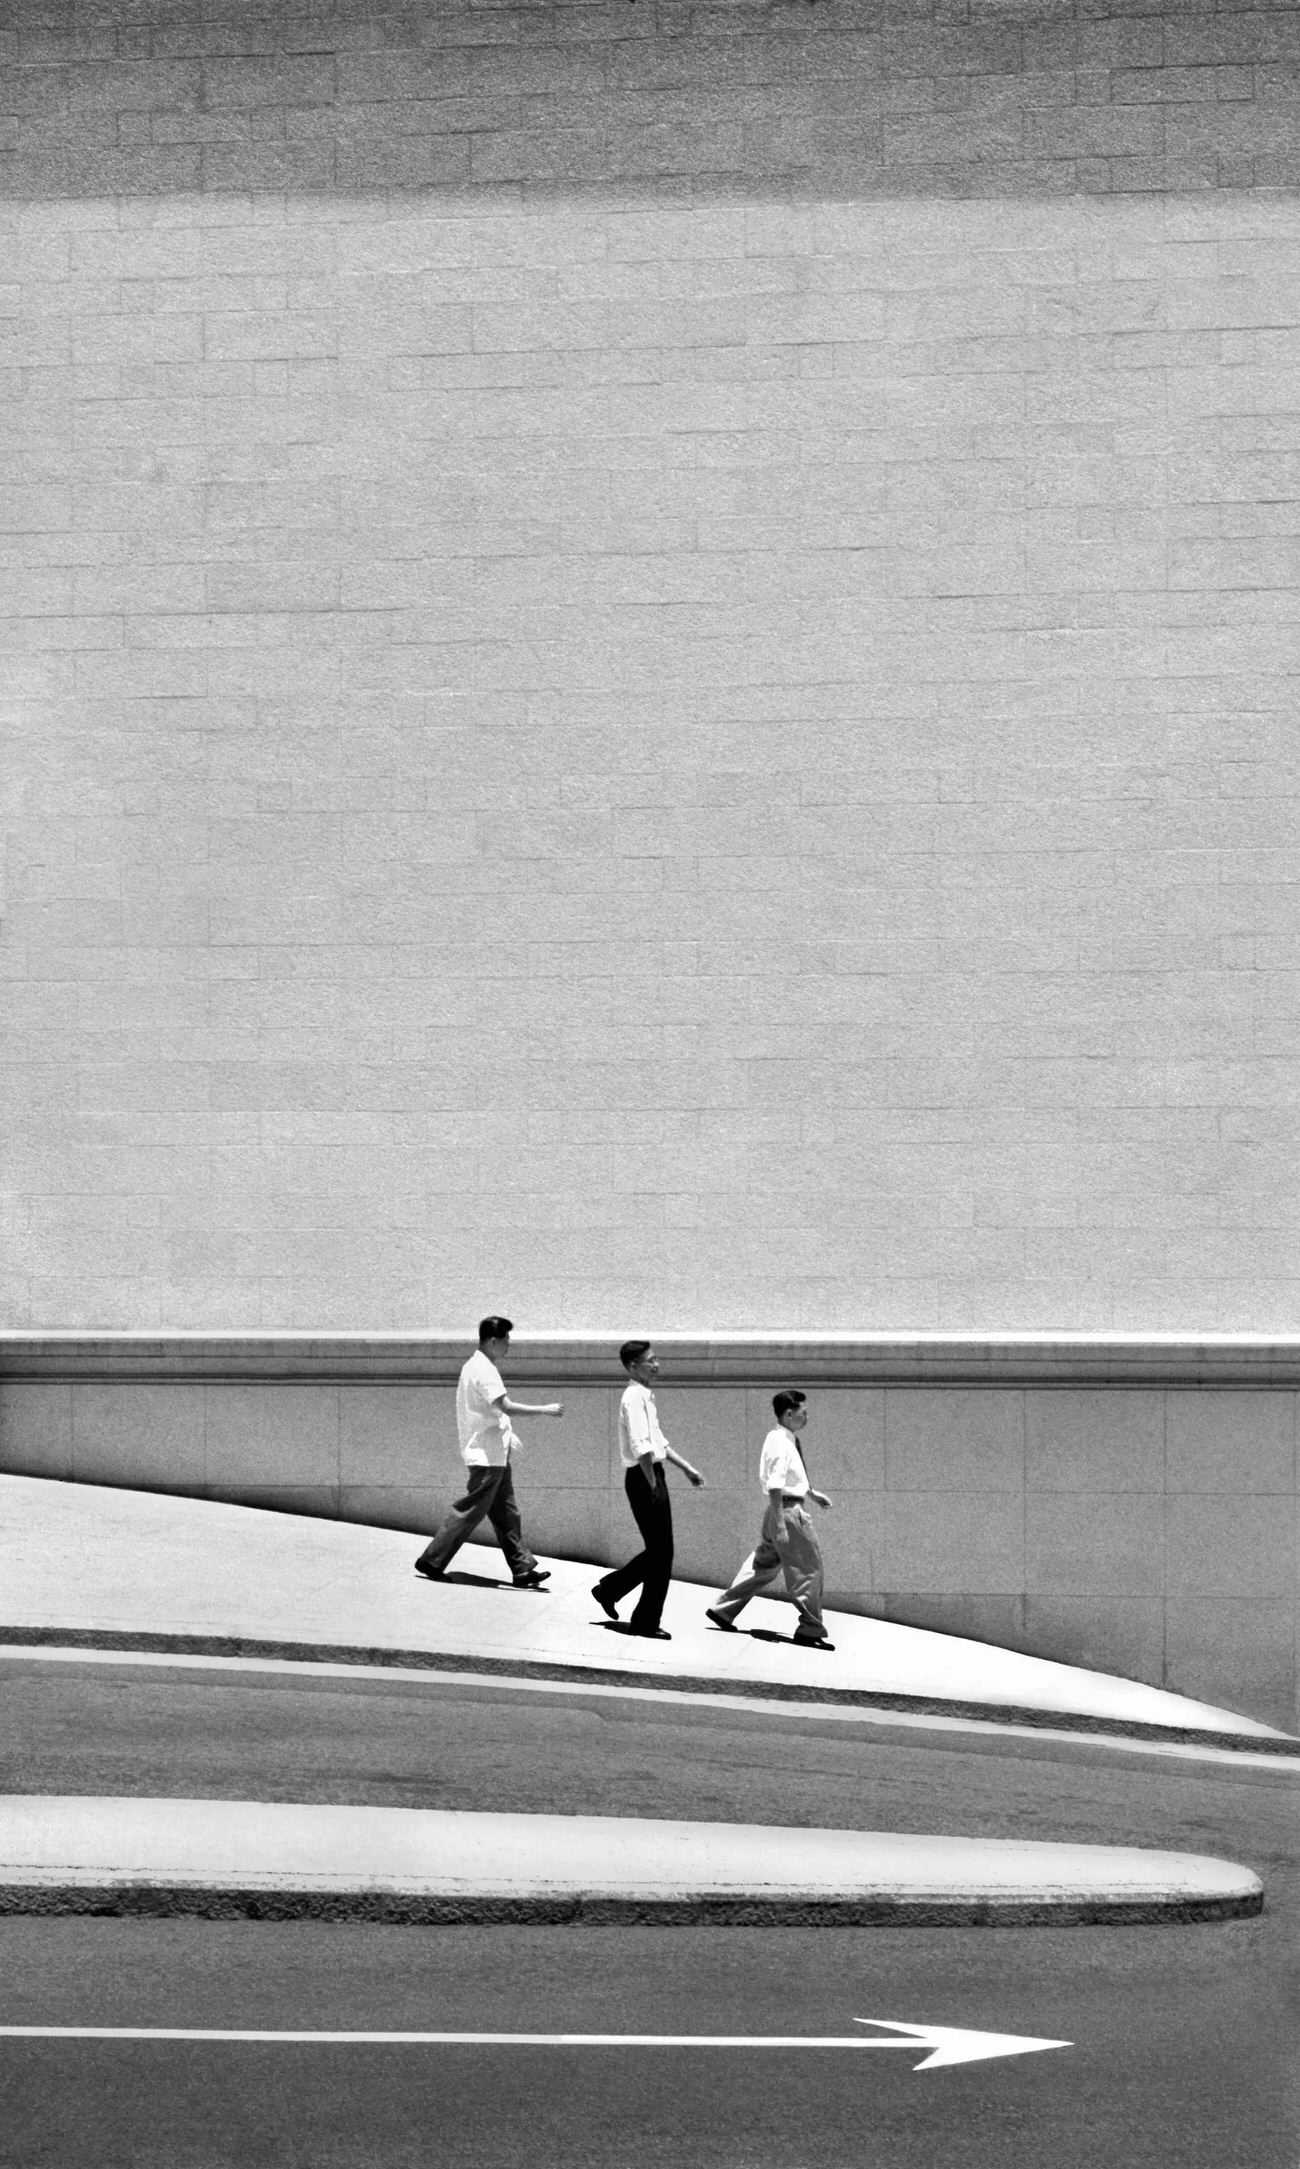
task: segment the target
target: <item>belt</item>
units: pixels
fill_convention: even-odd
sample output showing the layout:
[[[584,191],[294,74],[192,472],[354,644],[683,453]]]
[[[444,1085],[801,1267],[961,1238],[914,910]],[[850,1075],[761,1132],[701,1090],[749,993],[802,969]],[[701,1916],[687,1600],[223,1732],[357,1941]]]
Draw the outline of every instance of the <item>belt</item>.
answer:
[[[805,1494],[782,1494],[782,1503],[785,1505],[802,1505],[804,1500]]]

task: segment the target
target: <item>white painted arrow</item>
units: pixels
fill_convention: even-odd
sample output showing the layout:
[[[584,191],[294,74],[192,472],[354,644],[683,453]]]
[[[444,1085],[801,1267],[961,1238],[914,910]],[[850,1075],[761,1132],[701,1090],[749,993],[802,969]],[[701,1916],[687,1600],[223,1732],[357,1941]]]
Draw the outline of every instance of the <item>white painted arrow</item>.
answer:
[[[918,2027],[892,2021],[856,2018],[854,2023],[887,2027],[906,2038],[893,2041],[862,2041],[861,2046],[890,2047],[930,2047],[931,2053],[913,2068],[918,2071],[946,2065],[1072,2046],[1069,2041],[1007,2035],[968,2029],[945,2028],[934,2025]]]
[[[930,2053],[914,2069],[921,2070],[943,2065],[1071,2046],[1070,2042],[882,2020],[856,2019],[855,2024],[888,2027],[898,2038],[786,2036],[738,2036],[381,2031],[300,2031],[0,2025],[0,2038],[24,2038],[239,2042],[320,2045],[504,2045],[514,2047],[629,2047],[783,2049],[930,2049]]]

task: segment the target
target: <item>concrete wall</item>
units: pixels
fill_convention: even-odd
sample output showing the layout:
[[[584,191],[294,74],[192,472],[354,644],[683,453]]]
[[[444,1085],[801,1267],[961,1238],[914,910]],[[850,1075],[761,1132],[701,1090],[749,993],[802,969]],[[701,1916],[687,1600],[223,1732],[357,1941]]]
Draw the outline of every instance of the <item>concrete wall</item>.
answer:
[[[1295,625],[1300,539],[1300,10],[1132,0],[1097,9],[1051,0],[410,5],[14,0],[0,70],[4,351],[0,590],[7,824],[3,1320],[15,1327],[458,1329],[496,1306],[537,1330],[950,1329],[1294,1330],[1299,1319]]]
[[[758,1518],[757,1459],[775,1385],[800,1380],[810,1392],[809,1466],[837,1504],[820,1522],[832,1605],[973,1636],[1161,1684],[1291,1728],[1297,1723],[1297,1588],[1300,1570],[1296,1461],[1300,1351],[962,1344],[681,1344],[659,1341],[666,1372],[657,1397],[667,1435],[708,1477],[706,1492],[675,1486],[678,1573],[723,1586],[753,1542]],[[0,1352],[0,1467],[15,1472],[178,1492],[424,1531],[435,1525],[458,1477],[452,1385],[463,1347],[319,1342],[137,1344],[12,1340]],[[618,1464],[614,1351],[579,1341],[521,1350],[510,1383],[564,1394],[562,1423],[524,1422],[518,1481],[530,1539],[541,1550],[608,1564],[636,1548]]]

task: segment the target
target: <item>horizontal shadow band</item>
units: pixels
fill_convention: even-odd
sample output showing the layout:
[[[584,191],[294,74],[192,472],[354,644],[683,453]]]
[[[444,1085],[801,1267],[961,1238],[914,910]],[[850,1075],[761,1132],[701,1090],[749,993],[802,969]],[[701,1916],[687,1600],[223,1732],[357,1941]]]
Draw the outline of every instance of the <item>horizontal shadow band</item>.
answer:
[[[0,1885],[0,1916],[240,1919],[450,1927],[488,1925],[717,1927],[746,1926],[821,1928],[1076,1925],[1176,1925],[1244,1919],[1263,1912],[1263,1892],[1200,1898],[1107,1900],[1103,1897],[932,1899],[864,1896],[852,1899],[713,1897],[658,1899],[643,1897],[443,1896],[367,1890],[344,1892],[202,1888],[160,1883],[90,1886]]]

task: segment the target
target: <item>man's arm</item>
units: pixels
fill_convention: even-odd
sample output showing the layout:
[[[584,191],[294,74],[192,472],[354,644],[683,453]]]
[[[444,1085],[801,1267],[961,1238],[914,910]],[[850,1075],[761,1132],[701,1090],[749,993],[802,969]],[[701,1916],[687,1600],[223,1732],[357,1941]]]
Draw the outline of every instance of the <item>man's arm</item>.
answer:
[[[834,1503],[828,1495],[810,1486],[809,1496],[823,1509],[831,1509]]]
[[[682,1470],[687,1476],[695,1488],[705,1488],[705,1479],[692,1465],[670,1447],[666,1447],[667,1459]]]
[[[494,1398],[492,1407],[503,1410],[509,1415],[535,1415],[558,1417],[563,1414],[563,1404],[559,1402],[541,1405],[523,1404],[513,1401],[505,1393]]]
[[[768,1495],[775,1514],[775,1523],[773,1533],[775,1540],[779,1542],[784,1541],[787,1533],[783,1499],[783,1487],[779,1484],[769,1488]]]

